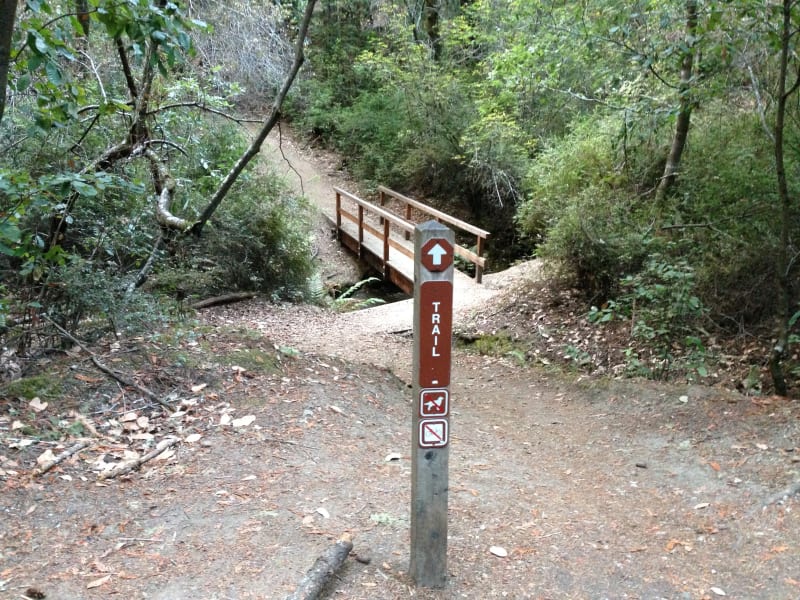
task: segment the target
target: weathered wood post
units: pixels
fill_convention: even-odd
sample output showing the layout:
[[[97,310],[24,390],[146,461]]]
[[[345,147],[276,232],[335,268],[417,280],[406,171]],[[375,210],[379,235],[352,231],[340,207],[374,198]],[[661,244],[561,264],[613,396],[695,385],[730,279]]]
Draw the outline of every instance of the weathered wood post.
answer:
[[[447,575],[447,532],[450,392],[453,289],[453,260],[454,232],[436,221],[429,221],[415,227],[415,264],[412,444],[412,481],[410,574],[418,586],[437,588],[445,587]]]

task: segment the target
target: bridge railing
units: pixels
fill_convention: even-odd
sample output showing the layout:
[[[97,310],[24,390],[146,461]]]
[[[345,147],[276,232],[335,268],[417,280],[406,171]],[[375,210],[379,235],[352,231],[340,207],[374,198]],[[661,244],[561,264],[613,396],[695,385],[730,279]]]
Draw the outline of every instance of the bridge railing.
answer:
[[[337,229],[341,231],[343,218],[357,224],[359,246],[363,244],[365,231],[383,242],[383,260],[384,264],[389,262],[389,248],[392,247],[413,260],[413,251],[391,237],[391,227],[394,226],[408,237],[414,232],[415,225],[387,210],[360,198],[337,187],[333,187],[336,194],[336,221]],[[346,198],[355,203],[357,207],[355,214],[342,205],[342,198]],[[370,213],[380,218],[380,224],[377,228],[365,218]]]
[[[410,240],[415,228],[415,222],[410,219],[420,214],[476,236],[476,252],[458,244],[455,245],[454,253],[475,266],[475,281],[480,284],[486,264],[486,258],[481,256],[490,233],[408,197],[381,186],[379,190],[381,203],[385,204],[389,198],[402,203],[404,218],[381,206],[376,205],[338,187],[334,187],[336,198],[336,221],[337,231],[343,231],[343,221],[349,221],[356,225],[358,250],[359,256],[365,247],[364,240],[365,232],[382,242],[382,261],[385,269],[390,260],[390,248],[393,248],[410,259],[414,259],[413,250],[401,240]],[[347,199],[349,207],[344,205],[342,199]],[[400,239],[392,237],[393,230]],[[373,219],[367,219],[371,214]]]
[[[380,202],[382,208],[388,200],[394,200],[400,203],[405,218],[405,222],[412,223],[412,216],[415,210],[425,217],[430,217],[441,223],[449,225],[456,229],[472,234],[476,236],[475,252],[463,246],[456,244],[454,251],[456,255],[475,265],[475,279],[477,283],[481,283],[486,264],[486,258],[482,256],[486,242],[491,233],[459,219],[383,186],[379,186]],[[406,229],[405,236],[409,240],[411,234]]]

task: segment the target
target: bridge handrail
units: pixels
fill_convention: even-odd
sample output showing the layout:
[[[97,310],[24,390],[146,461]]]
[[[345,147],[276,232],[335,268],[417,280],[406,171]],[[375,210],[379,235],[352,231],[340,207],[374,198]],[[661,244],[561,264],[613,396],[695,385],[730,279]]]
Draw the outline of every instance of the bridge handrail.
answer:
[[[334,190],[338,196],[340,195],[346,197],[365,209],[390,222],[406,232],[413,233],[415,229],[415,225],[411,222],[404,219],[368,201],[361,199],[353,194],[342,189],[334,186]],[[337,216],[342,211],[341,207],[337,205]]]
[[[426,215],[434,218],[442,223],[446,223],[476,236],[476,252],[456,244],[455,253],[476,266],[475,279],[477,283],[481,283],[486,260],[482,255],[485,247],[485,241],[491,236],[489,232],[404,195],[399,193],[384,186],[378,186],[381,206],[385,203],[386,196],[397,200],[405,205],[405,218],[409,223],[411,218],[411,209],[414,208]],[[411,236],[407,233],[406,240]]]
[[[363,243],[365,230],[383,242],[383,265],[389,262],[389,246],[393,247],[413,260],[413,253],[407,249],[399,242],[391,239],[389,226],[393,225],[404,232],[407,241],[414,232],[416,225],[410,219],[410,210],[412,206],[425,214],[452,225],[477,236],[477,253],[456,243],[454,253],[475,265],[475,281],[481,284],[482,274],[486,264],[486,258],[481,256],[485,239],[491,234],[483,230],[410,198],[408,198],[381,186],[381,201],[388,195],[406,204],[406,215],[405,219],[386,209],[378,206],[338,187],[333,187],[336,197],[336,224],[338,232],[342,230],[342,216],[356,224],[358,228],[358,247]],[[383,231],[376,229],[364,221],[365,213],[373,214],[380,218]],[[342,198],[346,198],[358,205],[358,215],[354,214],[342,207]]]
[[[491,234],[487,231],[445,213],[418,201],[383,186],[377,187],[381,195],[387,195],[405,204],[413,207],[441,222],[448,223],[462,230],[473,234],[486,240]]]

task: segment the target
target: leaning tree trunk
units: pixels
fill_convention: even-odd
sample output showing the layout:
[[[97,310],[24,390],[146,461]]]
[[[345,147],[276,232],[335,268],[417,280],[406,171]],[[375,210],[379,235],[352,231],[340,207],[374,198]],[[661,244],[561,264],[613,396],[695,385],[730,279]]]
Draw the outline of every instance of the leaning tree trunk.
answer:
[[[791,14],[795,0],[783,0],[780,59],[774,140],[774,149],[778,195],[779,199],[780,240],[776,255],[776,273],[779,287],[778,310],[778,328],[775,344],[770,355],[770,370],[776,395],[787,396],[788,390],[782,366],[782,362],[786,354],[789,338],[789,324],[793,300],[793,293],[790,276],[790,247],[791,203],[785,169],[784,142],[784,131],[787,106],[790,96],[795,93],[800,85],[800,73],[793,74],[795,79],[791,86],[787,86],[788,73],[792,39]]]
[[[315,8],[316,0],[309,0],[304,15],[298,34],[295,46],[295,59],[283,85],[276,98],[271,111],[252,143],[234,165],[223,180],[199,218],[189,230],[196,235],[200,235],[205,225],[217,209],[237,179],[251,160],[258,154],[263,143],[279,119],[282,105],[305,59],[303,50],[308,29]]]
[[[664,171],[656,191],[655,198],[656,206],[661,207],[668,192],[675,180],[680,164],[683,151],[685,147],[688,135],[693,104],[691,90],[695,51],[694,44],[696,37],[698,20],[697,13],[697,0],[687,0],[685,5],[686,15],[686,28],[685,32],[686,50],[683,55],[681,63],[679,89],[680,101],[675,131]]]

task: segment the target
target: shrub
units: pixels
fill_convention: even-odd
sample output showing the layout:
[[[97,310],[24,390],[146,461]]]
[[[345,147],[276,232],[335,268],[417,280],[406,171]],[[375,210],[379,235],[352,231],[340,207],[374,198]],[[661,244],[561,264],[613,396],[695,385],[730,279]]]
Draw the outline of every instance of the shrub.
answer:
[[[522,232],[537,247],[537,254],[551,263],[561,275],[571,279],[592,298],[604,300],[614,292],[620,279],[638,269],[650,249],[645,226],[640,223],[640,208],[629,190],[626,175],[615,167],[616,155],[613,146],[613,121],[605,120],[578,124],[569,135],[553,142],[536,158],[528,175],[529,195],[518,211],[517,221]]]
[[[276,297],[298,299],[304,295],[307,280],[312,272],[310,225],[310,213],[304,199],[285,194],[273,197],[262,196],[258,187],[263,180],[255,179],[249,189],[228,200],[227,205],[213,221],[203,245],[207,257],[215,264],[213,289],[220,290],[238,289],[266,292]]]
[[[353,157],[351,167],[354,175],[359,179],[393,186],[399,181],[397,165],[402,162],[404,153],[410,150],[403,142],[402,133],[408,129],[401,97],[399,93],[372,93],[366,92],[361,94],[351,107],[341,112],[340,116],[338,148],[344,156]]]
[[[717,315],[724,315],[724,322],[740,324],[757,322],[774,314],[778,296],[774,259],[779,240],[778,202],[776,189],[773,148],[756,116],[732,110],[727,106],[712,106],[695,117],[670,215],[672,222],[679,226],[690,224],[697,227],[678,227],[672,236],[691,241],[692,262],[697,266],[698,293]],[[800,188],[800,173],[795,169],[787,169],[790,191]],[[796,132],[790,131],[787,147],[791,155],[797,147]],[[800,212],[796,206],[792,216],[794,231],[800,229]]]
[[[696,375],[707,377],[706,359],[707,354],[703,339],[707,335],[703,327],[708,310],[695,293],[695,272],[687,261],[656,253],[648,259],[640,272],[627,276],[620,282],[620,292],[616,300],[610,300],[600,307],[592,306],[588,316],[591,322],[602,324],[619,319],[630,321],[630,344],[624,351],[628,374],[658,379],[677,371],[685,374],[691,379]]]

